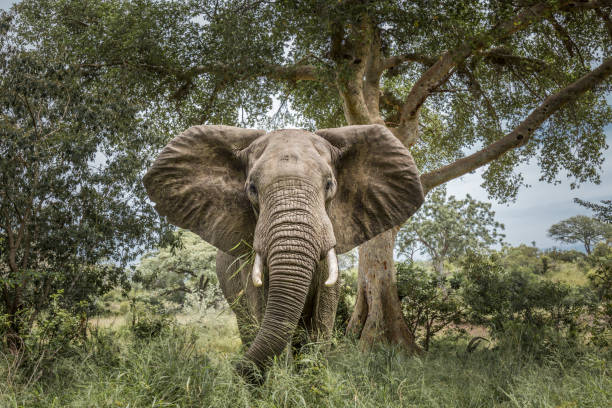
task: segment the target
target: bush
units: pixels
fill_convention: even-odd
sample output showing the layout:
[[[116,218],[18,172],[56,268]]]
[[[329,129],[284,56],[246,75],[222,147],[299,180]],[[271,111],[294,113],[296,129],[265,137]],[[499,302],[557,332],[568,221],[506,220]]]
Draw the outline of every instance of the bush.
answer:
[[[593,317],[593,323],[591,327],[592,342],[597,345],[603,347],[609,347],[612,342],[612,272],[612,248],[604,243],[600,243],[595,249],[591,255],[591,261],[595,267],[594,271],[588,275],[590,286],[594,292],[597,300],[592,309]]]
[[[465,307],[458,291],[459,282],[454,275],[442,278],[426,271],[423,267],[413,263],[397,262],[396,266],[397,272],[398,294],[401,300],[403,313],[409,328],[415,338],[419,339],[424,349],[428,350],[432,338],[439,332],[453,323],[458,324],[463,322]]]
[[[549,271],[553,265],[551,263],[552,258],[542,255],[538,249],[538,248],[522,244],[516,247],[504,247],[500,254],[500,260],[501,264],[505,270],[513,272],[526,273],[541,275]]]
[[[510,342],[524,350],[536,354],[544,350],[544,344],[557,343],[560,338],[573,341],[577,340],[577,335],[585,330],[583,317],[587,314],[594,301],[591,290],[583,288],[576,288],[563,283],[549,281],[527,272],[504,269],[497,254],[487,255],[471,253],[462,261],[462,294],[472,322],[485,325],[490,329],[492,335],[499,343]]]
[[[548,257],[555,261],[570,262],[574,262],[585,259],[587,256],[582,252],[575,250],[562,250],[557,248],[553,248],[545,252]]]
[[[11,339],[5,346],[13,346],[6,356],[10,358],[12,367],[11,376],[8,381],[14,380],[14,376],[21,376],[29,380],[27,382],[35,381],[43,375],[57,360],[75,353],[87,338],[87,321],[85,312],[77,313],[62,307],[62,290],[51,296],[48,310],[38,315],[34,309],[25,309],[19,317],[20,320],[37,321],[30,330],[22,335]],[[5,329],[7,324],[12,320],[3,315],[0,321],[0,328]],[[82,307],[87,306],[84,301]]]
[[[153,299],[143,296],[135,296],[130,299],[131,324],[130,328],[135,337],[139,339],[149,339],[160,335],[171,326],[173,322],[167,310],[160,303]]]

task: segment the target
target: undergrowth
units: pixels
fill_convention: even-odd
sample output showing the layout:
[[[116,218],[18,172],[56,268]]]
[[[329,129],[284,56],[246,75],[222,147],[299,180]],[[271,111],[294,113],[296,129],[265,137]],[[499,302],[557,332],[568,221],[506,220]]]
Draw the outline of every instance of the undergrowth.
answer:
[[[11,354],[1,356],[0,379],[12,375],[10,381],[0,381],[0,407],[337,407],[609,407],[612,400],[612,379],[610,375],[609,352],[574,345],[549,348],[538,359],[511,346],[482,346],[468,353],[466,339],[446,336],[434,341],[428,353],[411,357],[394,348],[381,347],[368,354],[361,353],[349,340],[342,339],[329,346],[311,345],[290,363],[283,358],[277,360],[268,372],[266,381],[260,388],[247,385],[233,371],[232,364],[240,355],[239,351],[226,352],[212,347],[210,342],[203,343],[197,328],[173,325],[154,337],[139,338],[125,328],[95,330],[80,351],[57,359],[39,380],[33,383],[15,373],[9,373]]]

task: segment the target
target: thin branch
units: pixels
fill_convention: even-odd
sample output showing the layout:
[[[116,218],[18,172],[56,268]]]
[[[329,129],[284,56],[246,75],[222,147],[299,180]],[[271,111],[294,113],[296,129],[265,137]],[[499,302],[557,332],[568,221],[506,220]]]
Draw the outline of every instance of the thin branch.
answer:
[[[118,61],[107,63],[81,64],[76,68],[91,68],[96,69],[105,68],[120,67],[143,70],[145,71],[164,75],[173,76],[182,84],[172,97],[178,99],[186,95],[196,77],[203,74],[209,74],[216,75],[224,79],[232,77],[239,79],[244,79],[260,77],[266,77],[270,79],[284,80],[293,82],[302,80],[319,81],[323,81],[324,76],[321,74],[320,69],[313,65],[301,63],[297,63],[290,65],[280,65],[270,64],[262,67],[258,70],[254,69],[248,69],[222,63],[218,63],[204,64],[192,67],[186,70],[179,70],[174,68],[157,65],[138,63],[132,63],[128,61]]]
[[[570,1],[560,7],[561,11],[573,11],[577,9],[596,9],[601,7],[612,6],[612,0],[597,0],[583,1],[577,0],[579,1]]]
[[[514,77],[526,88],[531,95],[533,97],[537,99],[541,99],[543,96],[539,94],[536,90],[532,89],[532,87],[515,71],[513,67],[509,67],[509,70]]]
[[[535,72],[540,72],[550,67],[548,65],[545,61],[535,58],[527,57],[514,54],[509,50],[503,47],[498,47],[486,51],[482,53],[485,61],[504,66],[511,65],[526,67]]]
[[[596,14],[603,20],[607,30],[610,38],[612,39],[612,22],[610,18],[610,12],[599,8],[595,9]]]
[[[477,99],[482,98],[488,111],[490,116],[492,117],[496,124],[498,129],[496,130],[501,130],[501,122],[492,102],[485,91],[482,88],[478,80],[469,69],[463,67],[458,70],[458,73],[466,78],[468,85],[469,90]]]
[[[413,53],[408,53],[387,58],[382,62],[382,66],[384,70],[393,69],[405,62],[416,62],[429,67],[436,63],[439,57],[433,57],[421,54]]]
[[[524,120],[511,132],[478,152],[458,160],[453,163],[422,175],[421,182],[425,190],[428,191],[437,186],[474,170],[497,159],[507,152],[526,144],[535,130],[548,118],[568,103],[576,100],[586,92],[607,79],[612,73],[612,58],[608,58],[597,68],[558,92],[548,97]]]
[[[574,43],[570,36],[568,31],[557,21],[554,15],[551,15],[548,20],[554,28],[555,32],[563,44],[570,57],[574,57],[575,53],[577,53],[580,60],[582,66],[586,68],[585,62],[579,47]]]
[[[38,121],[37,121],[31,106],[28,100],[27,96],[22,96],[21,94],[17,94],[18,97],[22,100],[28,111],[32,121],[33,121],[33,126],[36,132],[38,133]]]

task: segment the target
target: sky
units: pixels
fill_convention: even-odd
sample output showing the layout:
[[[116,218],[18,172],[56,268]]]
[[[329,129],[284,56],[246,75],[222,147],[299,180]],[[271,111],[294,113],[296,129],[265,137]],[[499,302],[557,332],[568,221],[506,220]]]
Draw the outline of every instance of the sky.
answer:
[[[540,171],[535,161],[529,165],[521,166],[520,170],[525,180],[531,187],[521,189],[515,202],[507,204],[500,204],[493,201],[493,209],[496,213],[496,219],[506,225],[506,240],[509,244],[516,245],[521,243],[530,244],[533,240],[539,248],[548,248],[553,246],[568,247],[557,243],[547,236],[546,231],[551,225],[571,216],[579,214],[591,215],[590,211],[574,203],[573,199],[577,197],[589,201],[598,201],[606,199],[612,199],[612,148],[608,148],[604,154],[605,159],[601,174],[601,184],[586,183],[581,185],[578,189],[571,190],[569,186],[570,180],[564,181],[559,185],[554,185],[538,181]],[[482,182],[480,174],[485,170],[481,169],[476,172],[451,181],[447,185],[447,192],[459,198],[463,198],[467,194],[478,200],[489,201],[486,191],[480,186]],[[612,124],[606,128],[607,144],[612,146]],[[16,2],[11,0],[0,0],[0,9],[6,9]],[[608,101],[612,101],[609,96]]]

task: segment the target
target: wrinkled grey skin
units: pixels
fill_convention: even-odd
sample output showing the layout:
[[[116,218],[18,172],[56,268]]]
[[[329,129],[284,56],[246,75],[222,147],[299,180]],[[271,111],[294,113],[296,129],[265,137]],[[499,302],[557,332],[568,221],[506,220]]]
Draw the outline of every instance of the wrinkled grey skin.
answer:
[[[188,129],[168,144],[142,180],[158,212],[175,225],[191,230],[219,249],[217,257],[217,272],[223,292],[236,315],[243,343],[248,347],[245,356],[262,370],[272,357],[281,353],[300,325],[311,341],[331,335],[338,298],[338,283],[329,287],[323,285],[329,273],[325,256],[331,248],[343,253],[384,231],[401,224],[420,207],[424,198],[416,167],[408,150],[382,125],[366,125],[322,130],[312,133],[301,130],[281,130],[268,133],[226,126],[198,126]],[[236,257],[246,252],[247,245],[238,245],[242,240],[251,245],[264,261],[263,286],[256,288],[250,278],[252,266],[248,264],[241,269]]]

